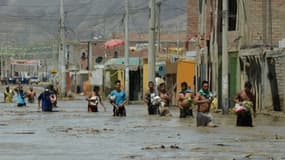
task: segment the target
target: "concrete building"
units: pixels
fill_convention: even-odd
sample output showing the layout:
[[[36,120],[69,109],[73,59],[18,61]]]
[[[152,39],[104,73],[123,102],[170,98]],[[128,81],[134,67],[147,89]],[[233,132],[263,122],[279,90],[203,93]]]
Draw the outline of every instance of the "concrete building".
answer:
[[[265,109],[278,111],[285,110],[285,80],[284,76],[285,52],[284,40],[285,36],[285,1],[279,0],[274,0],[270,1],[264,0],[257,1],[253,0],[228,0],[228,51],[229,57],[228,61],[229,67],[229,91],[231,100],[235,93],[243,87],[244,82],[248,80],[253,83],[258,109],[261,110]],[[222,0],[211,0],[206,1],[188,0],[188,16],[187,39],[189,42],[189,50],[194,50],[198,51],[198,67],[197,75],[201,77],[208,77],[212,85],[213,90],[220,94],[222,82],[221,81],[222,29],[222,17],[224,14],[222,11]],[[200,54],[202,49],[206,49],[206,54]],[[205,9],[203,10],[202,1],[205,1]],[[205,18],[202,17],[204,12]]]

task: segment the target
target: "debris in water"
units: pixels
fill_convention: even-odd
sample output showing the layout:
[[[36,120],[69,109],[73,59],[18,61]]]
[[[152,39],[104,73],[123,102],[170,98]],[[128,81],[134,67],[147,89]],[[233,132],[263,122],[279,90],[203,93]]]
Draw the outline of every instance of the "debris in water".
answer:
[[[156,146],[148,146],[141,149],[143,150],[147,150],[162,149],[180,149],[180,147],[175,144],[176,145],[164,146],[166,145]]]
[[[277,134],[275,134],[275,138],[276,140],[280,139],[280,136]]]
[[[33,131],[18,131],[14,132],[7,132],[7,134],[35,134],[35,132]]]
[[[249,158],[253,155],[249,154],[245,156],[245,158]]]
[[[170,148],[173,149],[179,149],[180,147],[176,145],[171,145]]]

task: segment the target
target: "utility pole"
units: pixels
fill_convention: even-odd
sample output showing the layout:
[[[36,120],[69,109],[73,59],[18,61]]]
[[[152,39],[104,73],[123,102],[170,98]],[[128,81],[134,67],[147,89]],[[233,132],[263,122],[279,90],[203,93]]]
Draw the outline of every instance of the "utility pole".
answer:
[[[202,58],[201,57],[203,57],[203,62],[200,63],[202,64],[206,64],[201,66],[203,67],[200,68],[204,69],[201,76],[202,79],[208,80],[208,50],[206,40],[207,42],[206,36],[207,32],[206,27],[207,18],[206,17],[206,0],[202,0],[201,13],[201,17],[200,22],[201,20],[200,31],[200,35],[202,36],[201,38],[202,50],[200,50],[200,60],[200,62]]]
[[[283,110],[285,107],[285,88],[283,84]],[[283,67],[283,76],[285,73],[285,69]],[[283,83],[284,85],[284,82]],[[263,99],[263,101],[264,101],[264,100]],[[263,107],[263,106],[262,105],[262,107]]]
[[[65,59],[64,60],[65,54],[65,35],[64,16],[64,10],[63,6],[64,4],[64,0],[60,0],[60,44],[59,48],[58,63],[58,69],[60,77],[60,86],[61,96],[65,96],[66,94],[66,82]]]
[[[207,11],[207,4],[206,2],[208,1],[204,0],[203,3],[203,21],[204,19],[203,25],[204,23],[203,28],[203,33],[204,39],[203,43],[204,51],[205,66],[205,70],[206,76],[205,74],[205,79],[209,81],[209,73],[208,62],[209,64],[208,59],[209,59],[208,54],[207,36],[207,14],[208,16]]]
[[[161,33],[160,35],[161,29],[160,25],[161,21],[160,17],[161,11],[161,6],[162,2],[161,1],[163,0],[158,0],[157,3],[158,12],[157,13],[157,44],[158,42],[157,46],[158,44],[157,49],[157,53],[160,53],[160,37]]]
[[[129,1],[127,0],[125,0],[125,19],[124,17],[125,23],[125,40],[124,47],[125,63],[125,89],[126,95],[129,99],[129,41],[128,26],[129,10],[128,5]]]
[[[176,27],[176,53],[178,57],[179,54],[179,17],[177,18]]]
[[[204,51],[203,46],[204,48],[204,37],[203,37],[205,32],[204,31],[204,22],[205,24],[204,17],[205,19],[204,15],[205,5],[205,0],[200,0],[198,4],[199,4],[199,28],[198,30],[199,34],[199,38],[197,42],[197,46],[196,65],[196,80],[195,78],[196,84],[196,90],[197,92],[201,83],[201,80],[205,80],[204,74],[203,70],[202,59],[203,54],[202,54]],[[199,3],[202,2],[201,4]]]
[[[1,61],[0,59],[1,65],[1,79],[2,81],[4,76],[3,71],[3,65],[4,67],[3,63],[3,59],[4,55],[3,56],[2,49],[3,45],[1,42],[1,51],[0,49],[1,53],[0,57]]]
[[[149,0],[149,12],[150,10],[149,17],[149,37],[148,54],[148,80],[151,81],[155,82],[155,66],[156,58],[154,50],[155,51],[154,41],[155,43],[155,0]]]
[[[228,0],[223,0],[223,7],[222,5],[223,10],[222,29],[222,95],[223,101],[222,99],[223,109],[223,114],[228,113],[229,101],[229,97],[228,74],[228,48],[227,43],[228,23]]]
[[[214,17],[215,17],[213,21],[214,22],[212,27],[213,27],[211,39],[212,39],[211,48],[211,52],[210,52],[212,56],[211,55],[212,67],[212,77],[213,91],[216,93],[218,93],[218,74],[218,37],[217,39],[218,31],[218,16],[219,11],[218,7],[219,5],[219,1],[217,1],[213,4],[213,1],[212,3],[214,9],[215,7],[214,13]]]
[[[93,70],[94,66],[93,65],[93,52],[92,43],[90,40],[88,43],[88,68],[89,72]]]
[[[6,47],[8,46],[8,35],[7,33],[3,33],[5,34],[4,40],[5,39],[1,44],[1,57],[0,55],[1,61],[0,59],[1,65],[1,80],[3,80],[5,76],[5,69],[6,71],[5,66],[6,65],[5,61],[7,53],[7,49],[6,48],[6,53],[4,55],[3,50],[4,49],[2,49],[4,45],[2,45],[6,43]]]

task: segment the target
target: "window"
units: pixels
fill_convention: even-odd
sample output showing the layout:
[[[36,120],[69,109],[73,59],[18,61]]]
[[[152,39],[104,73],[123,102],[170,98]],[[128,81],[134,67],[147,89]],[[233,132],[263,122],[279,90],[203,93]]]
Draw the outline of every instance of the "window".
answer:
[[[229,19],[228,24],[229,22],[228,26],[229,24],[228,29],[229,31],[233,31],[236,30],[236,25],[237,9],[237,0],[229,0],[228,3],[228,17]]]

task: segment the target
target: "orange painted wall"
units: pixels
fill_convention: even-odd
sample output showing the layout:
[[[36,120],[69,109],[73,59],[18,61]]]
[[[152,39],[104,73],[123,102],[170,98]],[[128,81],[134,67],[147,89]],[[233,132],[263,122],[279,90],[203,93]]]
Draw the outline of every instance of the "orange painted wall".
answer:
[[[194,61],[184,60],[179,60],[177,66],[177,94],[181,89],[181,83],[185,81],[186,82],[187,82],[189,86],[190,86],[192,91],[194,90],[194,83],[195,69],[195,65]]]

